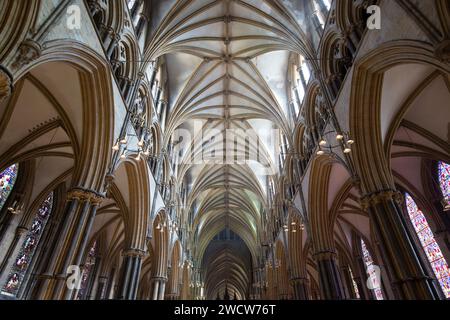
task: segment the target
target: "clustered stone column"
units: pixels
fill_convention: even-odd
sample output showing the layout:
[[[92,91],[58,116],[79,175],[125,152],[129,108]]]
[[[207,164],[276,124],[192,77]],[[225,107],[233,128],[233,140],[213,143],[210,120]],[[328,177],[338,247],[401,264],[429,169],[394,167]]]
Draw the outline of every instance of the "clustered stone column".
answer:
[[[402,212],[401,203],[403,203],[403,198],[402,194],[394,190],[387,190],[367,195],[361,199],[361,203],[363,207],[369,214],[376,236],[379,241],[381,255],[383,260],[387,267],[391,282],[393,288],[397,299],[439,299],[439,292],[435,284],[431,278],[427,276],[421,260],[406,227]]]
[[[141,271],[142,263],[142,259],[145,254],[144,250],[135,249],[131,249],[123,252],[123,262],[122,273],[119,282],[119,291],[118,298],[125,300],[132,300],[136,299],[139,284],[139,280]]]
[[[49,257],[46,272],[40,277],[41,281],[37,284],[38,290],[36,299],[73,299],[76,291],[75,288],[69,288],[66,282],[69,275],[67,272],[69,266],[80,266],[85,253],[86,246],[98,207],[103,199],[97,192],[80,188],[75,188],[68,192],[67,201],[64,214],[64,220],[60,225],[57,235],[51,249],[52,253]]]
[[[336,252],[332,250],[323,250],[316,252],[313,256],[317,263],[317,268],[319,273],[320,281],[321,293],[323,298],[327,300],[341,300],[345,298],[345,294],[343,289],[338,265],[336,259]]]

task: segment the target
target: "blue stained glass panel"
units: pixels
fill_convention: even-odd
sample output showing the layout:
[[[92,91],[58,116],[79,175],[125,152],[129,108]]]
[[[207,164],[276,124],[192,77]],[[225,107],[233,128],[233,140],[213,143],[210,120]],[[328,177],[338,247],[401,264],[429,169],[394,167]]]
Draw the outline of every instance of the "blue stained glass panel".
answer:
[[[6,295],[15,296],[17,295],[21,285],[26,276],[28,268],[31,262],[37,246],[49,217],[50,216],[53,204],[53,192],[51,192],[38,209],[31,226],[23,242],[19,252],[10,270],[10,272],[6,282],[2,289],[2,293]]]
[[[436,277],[446,298],[450,298],[449,280],[450,276],[450,271],[447,263],[437,242],[424,214],[419,208],[413,198],[407,192],[405,195],[406,206],[410,219],[425,253]]]
[[[439,162],[438,167],[438,171],[440,188],[442,192],[443,196],[443,202],[444,206],[446,209],[450,209],[450,165],[444,162]]]
[[[2,209],[4,205],[14,186],[17,177],[18,171],[18,166],[19,165],[15,164],[6,169],[2,172],[0,174],[0,210]]]

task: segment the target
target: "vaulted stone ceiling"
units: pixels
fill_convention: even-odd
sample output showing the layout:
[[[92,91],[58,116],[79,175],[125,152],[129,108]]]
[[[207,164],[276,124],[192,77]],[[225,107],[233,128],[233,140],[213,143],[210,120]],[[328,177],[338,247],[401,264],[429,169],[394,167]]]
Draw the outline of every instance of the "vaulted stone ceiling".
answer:
[[[289,145],[293,121],[288,106],[290,85],[288,81],[288,70],[293,52],[311,58],[314,45],[307,41],[304,8],[308,1],[214,0],[197,0],[171,1],[154,1],[151,21],[154,32],[146,51],[146,60],[151,61],[162,56],[166,65],[169,91],[168,96],[170,112],[164,129],[166,142],[179,140],[179,130],[184,129],[182,142],[176,146],[176,152],[182,161],[177,170],[177,182],[189,185],[188,202],[189,221],[196,240],[195,247],[191,249],[194,257],[201,258],[212,238],[223,229],[228,227],[238,234],[250,250],[254,265],[260,252],[260,245],[263,239],[262,226],[267,207],[267,186],[270,179],[274,184],[279,170],[278,161],[279,149],[284,136]],[[257,136],[246,147],[244,131],[253,129]],[[192,157],[202,156],[210,155],[209,161],[192,161]],[[232,259],[228,259],[225,267],[239,269]],[[223,290],[223,279],[217,278],[217,290]],[[238,282],[238,278],[246,278],[242,275],[229,279],[229,283]],[[220,254],[214,256],[217,261]],[[227,252],[224,248],[222,257]]]

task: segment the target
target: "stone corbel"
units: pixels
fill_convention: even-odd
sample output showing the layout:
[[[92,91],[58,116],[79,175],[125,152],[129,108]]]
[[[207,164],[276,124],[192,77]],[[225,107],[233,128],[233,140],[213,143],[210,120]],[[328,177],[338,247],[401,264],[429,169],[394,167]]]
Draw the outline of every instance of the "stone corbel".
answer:
[[[5,68],[2,66],[0,66],[0,102],[7,98],[12,94],[13,88],[13,77],[9,71]]]
[[[100,205],[104,198],[104,197],[95,192],[91,190],[86,190],[78,188],[73,189],[67,193],[67,199],[70,200],[77,200],[86,201],[90,203],[95,206],[96,206]]]
[[[435,54],[438,58],[440,60],[445,63],[450,63],[450,39],[446,39],[436,46],[435,50]]]
[[[115,178],[114,174],[107,174],[105,178],[104,188],[106,191],[107,197],[109,197],[111,196],[110,193],[111,190],[110,189],[112,185],[113,181],[114,183]]]
[[[31,39],[27,39],[19,45],[18,54],[15,61],[12,66],[13,68],[17,70],[21,69],[32,62],[36,60],[40,57],[42,53],[42,49],[41,45],[37,42]]]

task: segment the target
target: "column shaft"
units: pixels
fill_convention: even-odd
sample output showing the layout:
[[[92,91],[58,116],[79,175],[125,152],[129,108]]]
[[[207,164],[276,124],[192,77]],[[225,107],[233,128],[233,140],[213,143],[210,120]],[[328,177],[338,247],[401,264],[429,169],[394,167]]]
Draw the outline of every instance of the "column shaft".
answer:
[[[426,274],[423,263],[420,258],[416,248],[407,230],[400,205],[403,201],[402,195],[396,191],[390,190],[370,195],[363,198],[361,202],[364,209],[368,211],[371,220],[380,246],[380,250],[383,260],[386,265],[390,278],[398,299],[409,299],[413,300],[430,299],[439,299],[439,291],[432,279]]]
[[[134,300],[136,299],[139,282],[140,273],[142,265],[141,266],[142,258],[144,252],[140,250],[132,249],[124,253],[124,259],[122,273],[119,284],[119,294],[117,298],[127,300]]]
[[[327,250],[316,253],[314,256],[316,260],[318,267],[320,282],[321,295],[323,299],[328,300],[340,300],[345,299],[345,294],[343,289],[340,275],[338,266],[336,260],[336,255],[332,250]]]
[[[309,287],[309,280],[306,278],[296,278],[291,280],[294,290],[295,300],[310,300]]]

